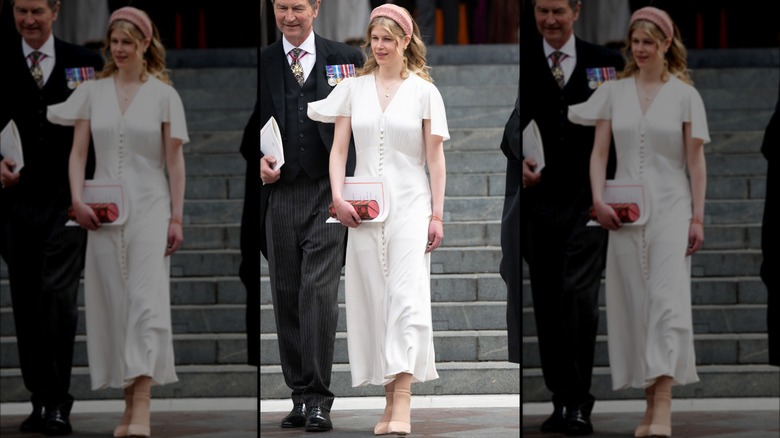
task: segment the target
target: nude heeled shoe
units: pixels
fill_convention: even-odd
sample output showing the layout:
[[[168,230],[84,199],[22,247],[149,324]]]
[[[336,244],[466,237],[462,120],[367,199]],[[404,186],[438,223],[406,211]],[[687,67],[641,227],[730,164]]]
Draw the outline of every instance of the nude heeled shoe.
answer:
[[[113,437],[125,437],[129,436],[128,431],[128,427],[130,423],[132,413],[133,399],[133,384],[124,389],[125,404],[126,404],[124,413],[122,419],[120,423],[115,429],[113,433]]]
[[[652,421],[648,429],[648,436],[663,437],[671,437],[671,392],[666,392],[656,391],[654,398]]]
[[[386,406],[383,415],[380,420],[375,427],[374,432],[375,435],[384,435],[389,433],[389,423],[392,417],[392,410],[394,398],[394,392],[390,391],[386,391]]]
[[[410,410],[411,394],[410,390],[396,388],[394,392],[394,399],[392,413],[392,418],[388,426],[388,433],[395,433],[399,435],[405,435],[411,433],[410,416]]]
[[[646,401],[647,405],[645,414],[641,423],[635,430],[634,437],[649,437],[649,427],[652,422],[654,399],[654,392],[650,392],[646,389]]]
[[[133,396],[133,409],[130,423],[128,427],[128,436],[141,437],[150,437],[150,380],[146,380],[144,386],[136,385]]]

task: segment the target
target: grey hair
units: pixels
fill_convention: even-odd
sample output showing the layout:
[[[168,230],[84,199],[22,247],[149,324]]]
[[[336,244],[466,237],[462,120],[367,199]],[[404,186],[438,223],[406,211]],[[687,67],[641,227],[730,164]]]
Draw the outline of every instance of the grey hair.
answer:
[[[46,2],[52,11],[53,10],[54,10],[57,5],[60,4],[60,0],[46,0]],[[11,0],[11,6],[14,6],[15,2],[15,0]]]
[[[578,4],[581,3],[581,0],[567,0],[569,5],[573,11],[574,10],[575,10]],[[537,0],[531,0],[532,5],[535,6]]]
[[[310,5],[313,11],[314,10],[316,9],[316,4],[317,0],[309,0]],[[271,0],[272,4],[275,4],[275,0]]]

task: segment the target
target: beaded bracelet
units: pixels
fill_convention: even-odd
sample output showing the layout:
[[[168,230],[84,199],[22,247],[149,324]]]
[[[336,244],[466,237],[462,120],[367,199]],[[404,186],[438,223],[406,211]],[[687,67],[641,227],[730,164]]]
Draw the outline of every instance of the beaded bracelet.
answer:
[[[175,217],[171,217],[170,222],[171,224],[175,224],[182,225],[182,223],[181,219]]]
[[[691,223],[698,224],[703,226],[703,222],[701,218],[693,216],[691,220]]]
[[[442,218],[438,216],[432,215],[430,219],[432,221],[438,221],[443,223],[443,222]]]

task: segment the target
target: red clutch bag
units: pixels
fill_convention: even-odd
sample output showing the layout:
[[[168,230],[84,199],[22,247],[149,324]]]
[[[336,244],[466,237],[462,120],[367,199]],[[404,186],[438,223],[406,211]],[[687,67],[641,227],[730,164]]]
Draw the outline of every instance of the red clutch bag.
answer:
[[[377,201],[373,200],[367,200],[363,201],[359,200],[345,200],[344,202],[351,204],[355,209],[357,213],[362,220],[368,220],[375,219],[379,214],[379,207]],[[335,218],[337,217],[333,203],[330,203],[328,208],[330,217]]]
[[[608,203],[608,205],[613,208],[622,223],[632,223],[638,220],[640,216],[640,211],[638,205],[635,203]],[[590,206],[589,213],[590,220],[597,220],[594,208]]]
[[[112,223],[118,219],[119,215],[119,211],[117,205],[114,203],[86,203],[93,211],[96,215],[100,223]],[[75,222],[76,218],[75,215],[71,206],[68,211],[68,217]]]

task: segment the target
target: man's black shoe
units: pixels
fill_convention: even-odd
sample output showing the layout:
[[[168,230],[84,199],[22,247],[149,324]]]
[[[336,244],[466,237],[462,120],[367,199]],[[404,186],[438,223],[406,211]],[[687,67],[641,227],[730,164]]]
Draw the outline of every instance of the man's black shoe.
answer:
[[[20,430],[21,432],[30,433],[34,432],[37,433],[43,433],[45,424],[45,419],[43,406],[34,404],[32,413],[21,423]]]
[[[566,429],[566,421],[564,415],[564,409],[562,405],[555,405],[553,412],[548,419],[543,422],[541,428],[542,432],[559,432],[563,433]]]
[[[577,436],[589,435],[593,433],[593,427],[590,420],[590,416],[588,412],[586,412],[583,406],[575,406],[573,407],[567,407],[566,418],[566,429],[565,431],[566,435]]]
[[[46,411],[44,433],[50,436],[55,436],[70,435],[72,432],[72,428],[69,419],[70,406],[65,404],[56,408]]]
[[[300,403],[298,404],[294,404],[294,406],[290,413],[283,419],[281,426],[283,428],[291,428],[304,427],[306,422],[306,415],[305,408],[304,404]]]
[[[333,428],[328,409],[316,406],[308,410],[306,421],[306,431],[329,431]]]

